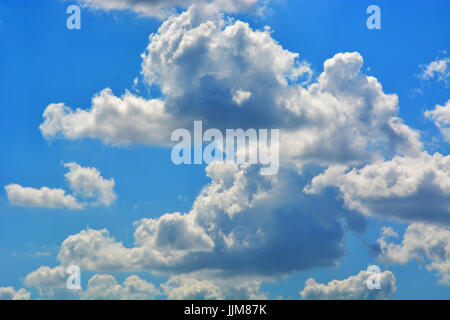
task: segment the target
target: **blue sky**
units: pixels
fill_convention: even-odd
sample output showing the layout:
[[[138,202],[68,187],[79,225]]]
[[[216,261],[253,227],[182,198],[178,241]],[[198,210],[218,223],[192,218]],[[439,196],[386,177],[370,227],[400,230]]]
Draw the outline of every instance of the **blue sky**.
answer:
[[[118,98],[128,90],[145,99],[164,97],[163,83],[148,86],[141,71],[142,56],[149,44],[149,35],[156,32],[166,18],[149,17],[129,10],[105,10],[81,6],[81,30],[66,29],[66,7],[77,2],[53,0],[44,1],[2,0],[0,4],[0,144],[1,148],[0,173],[0,287],[25,288],[31,292],[31,298],[39,298],[39,287],[27,286],[25,277],[42,266],[57,267],[62,262],[57,256],[63,241],[89,227],[95,230],[107,229],[111,237],[130,248],[134,246],[135,222],[145,218],[157,219],[165,213],[188,213],[202,189],[212,181],[205,173],[206,165],[174,165],[170,159],[171,148],[151,143],[116,144],[97,138],[82,136],[75,138],[47,139],[38,128],[44,121],[43,112],[50,103],[62,103],[71,108],[90,109],[92,97],[108,87]],[[398,115],[408,127],[419,132],[424,152],[433,155],[436,151],[444,157],[449,154],[449,144],[437,126],[423,114],[437,105],[444,106],[450,98],[448,83],[450,64],[443,72],[443,80],[422,77],[424,68],[432,62],[449,57],[450,22],[449,17],[450,5],[449,1],[313,1],[271,1],[262,15],[236,10],[224,14],[249,23],[250,30],[260,30],[270,25],[271,36],[283,49],[300,55],[300,61],[307,62],[313,73],[313,83],[324,70],[323,63],[339,52],[358,52],[365,61],[360,72],[378,79],[384,93],[398,95]],[[404,263],[386,263],[376,257],[370,249],[380,239],[382,226],[391,227],[401,236],[393,242],[400,243],[408,225],[422,222],[407,218],[399,221],[397,217],[374,213],[366,214],[347,208],[338,189],[332,189],[321,195],[327,198],[312,219],[322,216],[328,221],[335,211],[339,213],[336,232],[342,232],[343,250],[334,257],[335,266],[312,265],[308,268],[293,266],[287,273],[266,271],[249,275],[249,279],[261,282],[257,291],[269,298],[299,299],[308,277],[325,284],[334,279],[343,280],[375,264],[395,275],[396,290],[387,297],[397,299],[448,299],[450,292],[449,284],[438,283],[443,276],[427,268],[435,258],[425,255],[422,264],[413,258]],[[44,186],[64,189],[70,193],[64,164],[71,162],[97,169],[105,180],[114,178],[114,192],[117,198],[111,205],[88,205],[83,209],[32,207],[13,203],[4,187],[12,183],[38,189]],[[171,277],[185,275],[214,283],[216,278],[202,274],[210,265],[201,265],[193,276],[180,266],[171,272],[151,267],[147,270],[120,270],[111,273],[120,284],[132,273],[158,287]],[[310,163],[293,183],[303,187],[332,164]],[[381,30],[366,29],[366,7],[376,3],[381,9]],[[442,210],[442,220],[429,223],[448,237],[449,211]],[[83,289],[87,288],[89,279],[96,273],[107,273],[104,268],[81,268]],[[221,265],[220,257],[210,260],[232,286],[237,276]],[[363,231],[357,232],[348,227],[343,215],[362,217]],[[436,196],[449,208],[449,193]],[[258,256],[263,264],[272,259],[269,252]],[[448,166],[443,172],[444,179],[450,180]],[[285,250],[297,251],[296,241]],[[167,298],[162,288],[156,298]],[[373,162],[360,162],[355,165],[360,168]],[[280,258],[278,264],[296,263]],[[306,201],[298,206],[317,206]],[[132,84],[137,76],[140,82],[136,87]],[[285,221],[277,227],[288,226],[291,222]],[[299,260],[307,261],[309,256],[302,256]],[[311,236],[312,243],[319,240]],[[240,263],[238,258],[231,263]]]

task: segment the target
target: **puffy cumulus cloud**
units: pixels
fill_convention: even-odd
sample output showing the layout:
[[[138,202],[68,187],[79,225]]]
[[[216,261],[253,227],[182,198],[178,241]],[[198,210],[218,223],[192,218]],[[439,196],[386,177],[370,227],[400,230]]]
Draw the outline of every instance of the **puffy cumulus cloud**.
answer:
[[[230,280],[226,280],[201,276],[193,274],[189,274],[187,275],[181,275],[170,277],[166,283],[161,284],[161,288],[169,300],[183,300],[187,299],[202,300],[223,300],[227,299],[244,300],[266,299],[267,297],[259,291],[260,287],[261,281],[257,280],[241,279],[237,278]]]
[[[41,133],[46,138],[62,137],[66,139],[75,139],[85,137],[100,139],[107,143],[116,145],[120,144],[141,143],[168,144],[170,140],[170,130],[177,122],[165,111],[164,102],[158,99],[146,100],[127,91],[122,97],[115,97],[108,87],[93,97],[91,110],[76,109],[75,111],[67,107],[62,103],[50,104],[45,110],[43,116],[46,120],[40,126]]]
[[[58,266],[53,268],[46,266],[41,266],[41,267],[33,271],[27,275],[24,281],[25,285],[29,287],[33,287],[37,289],[41,298],[49,299],[69,296],[73,294],[70,290],[66,289],[66,283],[67,275],[63,266]]]
[[[160,86],[165,96],[168,110],[173,114],[183,118],[203,120],[208,127],[222,128],[273,126],[286,125],[286,111],[277,100],[282,92],[289,87],[289,82],[304,74],[308,75],[311,71],[307,65],[298,60],[299,55],[284,49],[272,38],[270,30],[253,30],[245,22],[211,18],[204,20],[195,7],[163,22],[157,33],[150,35],[150,42],[143,56],[142,73],[149,84]],[[251,94],[245,102],[242,98],[249,94],[242,94],[239,100],[236,96],[238,92],[250,92]]]
[[[170,213],[154,219],[144,219],[136,222],[135,245],[129,248],[114,240],[106,230],[84,230],[77,234],[69,237],[62,243],[58,258],[63,265],[76,264],[83,268],[103,272],[125,272],[146,270],[158,274],[166,274],[170,275],[205,270],[213,270],[224,277],[233,277],[241,274],[269,277],[288,274],[295,271],[321,266],[335,266],[343,254],[343,233],[338,218],[339,213],[324,210],[324,200],[311,203],[301,195],[299,185],[307,183],[292,170],[285,170],[277,176],[260,176],[257,166],[241,165],[220,165],[215,163],[207,166],[207,174],[212,180],[200,193],[188,214]]]
[[[36,270],[28,274],[25,279],[25,285],[36,288],[41,299],[128,299],[150,299],[161,293],[153,284],[142,279],[136,275],[131,275],[124,280],[122,284],[118,284],[116,280],[113,276],[105,274],[95,274],[89,281],[86,290],[70,290],[66,288],[66,283],[68,275],[65,271],[65,267],[61,265],[53,268],[46,266],[42,266]],[[2,292],[0,288],[0,297]]]
[[[113,10],[130,10],[142,15],[151,17],[164,18],[176,12],[176,8],[186,8],[191,5],[197,5],[202,7],[205,11],[213,13],[216,12],[230,12],[253,11],[260,12],[265,6],[267,1],[249,0],[77,0],[82,4],[96,9],[100,9],[108,11]]]
[[[425,222],[450,226],[450,156],[444,156],[438,153],[431,155],[423,153],[418,157],[396,157],[388,161],[381,161],[369,164],[359,169],[355,168],[349,170],[346,166],[338,165],[331,166],[323,173],[317,176],[312,180],[311,184],[304,188],[305,193],[315,194],[329,186],[338,188],[346,206],[350,209],[369,215],[376,215],[386,218],[394,218],[405,221],[415,222]]]
[[[153,284],[142,279],[136,275],[132,275],[126,278],[122,284],[123,285],[118,284],[116,280],[113,276],[105,274],[95,274],[89,281],[86,290],[80,294],[80,299],[93,300],[146,300],[151,299],[160,294],[159,290],[155,288]]]
[[[369,289],[367,285],[367,279],[374,273],[369,273],[363,270],[357,274],[343,280],[333,280],[326,284],[317,283],[313,278],[307,280],[304,288],[300,293],[303,299],[347,299],[354,300],[383,299],[391,299],[396,291],[396,287],[395,285],[396,279],[393,273],[388,270],[379,274],[381,283],[381,289]]]
[[[282,161],[293,161],[300,165],[311,162],[326,165],[333,163],[356,163],[395,154],[416,155],[422,148],[418,133],[407,126],[398,116],[398,97],[394,94],[385,94],[378,80],[361,72],[363,59],[359,53],[340,53],[325,61],[323,71],[313,83],[309,82],[312,72],[308,64],[299,60],[299,54],[284,49],[272,37],[270,29],[254,30],[245,22],[214,16],[205,16],[198,7],[194,6],[181,14],[172,16],[162,23],[158,31],[150,36],[148,46],[142,56],[142,74],[148,85],[158,85],[161,89],[164,98],[146,100],[127,93],[121,97],[114,97],[108,88],[94,97],[91,109],[87,110],[78,109],[74,111],[62,104],[50,104],[44,112],[44,123],[40,126],[44,137],[85,138],[96,138],[111,144],[141,143],[148,144],[170,144],[170,132],[179,127],[192,128],[194,120],[202,120],[204,128],[280,128],[280,149]]]
[[[373,77],[364,75],[361,71],[363,60],[359,53],[340,53],[324,62],[324,72],[306,88],[301,82],[312,74],[308,64],[299,60],[299,54],[283,49],[272,37],[270,30],[253,30],[245,22],[217,19],[199,20],[196,10],[192,9],[165,21],[156,34],[150,35],[150,42],[143,56],[142,72],[150,84],[159,84],[164,94],[168,110],[179,118],[201,119],[206,127],[223,128],[280,128],[282,159],[295,159],[302,162],[313,161],[320,163],[349,162],[370,158],[386,154],[416,154],[422,148],[418,133],[404,124],[398,116],[398,97],[394,94],[385,94],[379,82]],[[251,93],[245,101],[242,92]]]
[[[207,251],[212,250],[214,246],[214,242],[207,234],[204,229],[195,222],[193,215],[182,215],[178,212],[170,214],[166,214],[156,219],[144,219],[139,222],[139,226],[135,233],[136,243],[139,245],[145,244],[157,248],[172,250],[203,250]]]
[[[106,229],[100,230],[94,230],[88,228],[75,235],[70,236],[64,240],[59,251],[58,258],[64,266],[73,264],[78,265],[83,269],[92,270],[100,270],[104,272],[114,272],[127,270],[132,268],[132,264],[136,262],[136,258],[132,258],[135,250],[124,247],[121,242],[117,242],[111,237]]]
[[[429,271],[434,272],[440,277],[439,281],[441,284],[450,285],[450,229],[436,226],[417,223],[409,225],[400,244],[393,243],[387,241],[387,236],[385,235],[378,239],[379,246],[381,250],[378,259],[384,262],[392,264],[405,264],[412,260],[416,260],[420,263],[427,263],[426,267]]]
[[[12,287],[0,287],[0,300],[29,300],[31,295],[31,293],[25,289],[21,288],[18,290],[16,290]]]
[[[39,189],[28,187],[23,187],[17,184],[10,184],[4,187],[10,203],[17,206],[34,207],[57,208],[82,209],[83,205],[77,201],[75,197],[71,195],[67,195],[65,190],[61,189],[56,189],[45,187]]]
[[[450,75],[450,57],[444,57],[442,58],[438,58],[430,63],[426,65],[422,66],[422,71],[420,75],[419,75],[421,79],[426,80],[435,79],[439,81],[447,82]]]
[[[115,180],[112,178],[108,180],[103,178],[98,170],[93,167],[82,167],[76,163],[72,162],[64,165],[69,168],[69,172],[65,174],[65,177],[68,182],[71,189],[75,194],[84,198],[94,198],[100,204],[107,206],[111,205],[117,197],[114,191]]]
[[[32,207],[57,208],[81,209],[88,205],[103,205],[108,206],[112,204],[116,198],[113,188],[116,182],[112,178],[108,180],[103,178],[98,170],[92,167],[82,167],[76,163],[72,162],[64,165],[69,168],[69,172],[64,175],[74,195],[68,195],[64,189],[43,187],[39,189],[28,187],[23,187],[17,184],[10,184],[4,187],[8,198],[11,204],[19,206]],[[81,201],[80,197],[87,201]]]
[[[296,120],[298,127],[281,134],[280,152],[288,157],[297,159],[301,162],[312,162],[324,165],[343,163],[352,164],[398,154],[409,155],[417,155],[422,148],[418,133],[407,126],[398,116],[398,97],[394,94],[385,94],[380,83],[374,77],[365,75],[360,71],[364,60],[358,52],[351,53],[339,53],[324,62],[324,72],[318,77],[317,81],[306,88],[299,87],[291,91],[290,98],[286,98],[285,105],[298,116]]]
[[[439,128],[443,136],[445,141],[450,143],[450,99],[444,106],[436,105],[434,110],[428,110],[424,113],[426,117],[433,121],[435,125]]]

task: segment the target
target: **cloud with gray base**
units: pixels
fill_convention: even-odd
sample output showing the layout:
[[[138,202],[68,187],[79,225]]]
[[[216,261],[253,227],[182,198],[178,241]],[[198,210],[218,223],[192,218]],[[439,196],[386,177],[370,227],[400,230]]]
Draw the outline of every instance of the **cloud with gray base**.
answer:
[[[391,160],[375,162],[359,168],[351,168],[341,165],[332,165],[323,173],[315,177],[312,181],[304,190],[307,194],[318,194],[326,187],[337,187],[346,207],[367,215],[374,215],[388,219],[392,218],[408,222],[426,222],[446,226],[450,226],[450,156],[444,156],[438,153],[431,155],[425,152],[417,157],[395,157]]]
[[[271,277],[320,266],[334,266],[343,254],[343,232],[338,221],[336,213],[320,213],[318,208],[322,203],[310,203],[297,195],[296,184],[307,183],[298,176],[293,176],[291,170],[285,171],[276,177],[260,177],[257,166],[210,164],[206,169],[211,182],[201,191],[189,212],[182,214],[178,212],[167,213],[157,218],[145,219],[136,222],[135,245],[129,248],[114,240],[106,230],[87,229],[68,237],[62,244],[57,258],[63,265],[76,264],[85,269],[103,272],[129,272],[146,270],[154,273],[167,275],[205,270],[216,270],[219,274],[232,276],[240,274],[257,275]],[[275,257],[268,260],[268,256]]]

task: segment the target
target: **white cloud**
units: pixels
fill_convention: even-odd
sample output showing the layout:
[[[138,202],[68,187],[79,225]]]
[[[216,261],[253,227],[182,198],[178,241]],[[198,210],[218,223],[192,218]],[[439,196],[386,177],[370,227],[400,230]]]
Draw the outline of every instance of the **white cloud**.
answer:
[[[151,17],[164,18],[176,12],[176,9],[180,7],[185,8],[193,4],[203,8],[205,11],[214,13],[219,11],[234,12],[256,10],[259,0],[78,0],[80,3],[96,9],[108,10],[131,10],[142,15]]]
[[[98,170],[93,167],[82,167],[76,163],[72,162],[65,164],[65,167],[69,168],[69,172],[64,175],[69,184],[69,187],[73,190],[76,195],[85,198],[94,198],[97,203],[107,206],[112,204],[116,198],[114,191],[115,180],[112,178],[108,180],[103,178]]]
[[[44,137],[48,139],[56,137],[62,137],[71,140],[84,137],[97,138],[114,145],[120,144],[143,143],[166,144],[170,143],[170,130],[177,122],[165,112],[164,102],[158,99],[146,100],[127,92],[120,98],[113,95],[112,91],[108,88],[103,90],[92,99],[92,107],[88,111],[80,109],[72,110],[61,103],[51,104],[47,107],[43,115],[45,121],[39,126]]]
[[[96,274],[90,278],[86,290],[70,290],[66,288],[66,282],[69,275],[65,273],[65,266],[59,266],[52,268],[46,266],[42,266],[27,275],[24,282],[27,286],[37,288],[41,299],[62,299],[66,298],[75,299],[124,299],[130,300],[145,299],[150,299],[161,293],[153,284],[142,279],[136,275],[131,275],[126,278],[122,284],[118,284],[116,280],[113,276],[104,274]],[[1,287],[0,289],[0,298],[1,296]]]
[[[132,275],[126,278],[122,284],[123,285],[118,284],[116,280],[113,276],[105,274],[95,274],[89,281],[86,291],[82,292],[80,295],[81,299],[92,300],[146,300],[151,299],[160,294],[159,290],[155,288],[153,284],[142,279],[136,275]]]
[[[252,92],[248,91],[237,90],[234,94],[232,100],[239,106],[240,106],[251,97],[251,93]]]
[[[399,237],[398,233],[393,230],[393,228],[384,226],[382,228],[382,232],[383,236],[397,238]]]
[[[92,270],[100,270],[106,272],[113,272],[122,270],[131,269],[136,262],[136,258],[132,258],[135,250],[126,248],[120,242],[116,242],[109,235],[106,229],[100,230],[86,229],[77,234],[69,236],[62,244],[57,258],[65,265],[69,265],[73,264],[78,265],[83,269]]]
[[[39,292],[41,298],[54,298],[59,295],[67,294],[69,290],[66,287],[66,283],[67,275],[63,266],[58,266],[54,268],[51,268],[47,266],[41,266],[41,267],[27,275],[24,281],[25,285],[31,287],[35,287]]]
[[[0,287],[0,300],[29,300],[31,295],[31,293],[25,289],[22,288],[18,290],[16,290],[12,287]]]
[[[101,204],[107,206],[111,205],[116,198],[113,188],[115,184],[114,179],[105,180],[97,169],[92,167],[83,167],[73,162],[64,165],[69,168],[69,172],[64,175],[69,185],[70,189],[74,192],[74,195],[68,195],[64,189],[43,187],[39,189],[28,187],[23,187],[17,184],[10,184],[4,187],[8,198],[12,205],[30,207],[59,208],[77,209],[81,209],[88,205],[94,205]],[[91,201],[81,201],[76,197],[81,198]]]
[[[170,277],[168,281],[162,284],[161,287],[169,300],[184,300],[188,299],[201,300],[223,300],[227,299],[244,300],[267,299],[265,295],[259,291],[261,282],[257,280],[239,279],[226,280],[207,277],[192,274],[190,275],[181,275]]]
[[[448,100],[444,106],[436,105],[434,110],[428,110],[424,113],[426,117],[433,121],[435,125],[439,128],[443,136],[445,141],[450,143],[450,100]]]
[[[365,166],[359,169],[355,168],[349,170],[346,166],[338,165],[331,166],[323,173],[315,177],[309,186],[304,188],[305,193],[316,194],[328,186],[332,186],[338,188],[346,206],[350,209],[355,210],[367,215],[376,215],[386,218],[394,218],[409,222],[420,221],[446,225],[450,225],[450,156],[443,156],[438,153],[431,155],[423,153],[418,157],[396,157],[388,161],[379,161]]]
[[[439,281],[441,284],[450,285],[450,229],[417,223],[409,225],[400,244],[390,243],[387,242],[385,236],[378,239],[381,252],[377,258],[384,262],[394,264],[405,264],[412,260],[417,260],[420,264],[425,263],[428,270],[435,272],[440,277]]]
[[[396,281],[395,277],[391,271],[387,270],[379,274],[381,283],[381,289],[369,289],[367,286],[367,280],[372,273],[369,273],[363,270],[358,274],[343,280],[333,280],[326,284],[318,284],[312,277],[306,281],[304,289],[300,293],[303,299],[347,299],[356,300],[379,299],[391,299],[396,291],[395,281]]]
[[[17,184],[8,184],[5,188],[9,201],[14,205],[18,206],[35,207],[58,208],[81,209],[83,206],[71,195],[67,195],[64,189],[52,189],[47,187],[43,187],[39,189],[28,187],[23,187]]]
[[[429,64],[421,67],[423,68],[421,75],[420,73],[420,77],[424,80],[429,80],[435,78],[439,81],[447,82],[447,81],[450,76],[450,57],[443,57],[445,58],[437,59]]]

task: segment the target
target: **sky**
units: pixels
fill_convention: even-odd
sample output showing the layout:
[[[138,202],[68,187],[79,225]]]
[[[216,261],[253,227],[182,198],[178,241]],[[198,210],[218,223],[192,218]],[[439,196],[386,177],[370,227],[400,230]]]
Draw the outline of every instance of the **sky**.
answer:
[[[247,0],[184,1],[104,0],[68,1],[0,0],[0,299],[448,299],[450,295],[450,25],[448,1],[339,1],[321,0],[269,1]],[[201,120],[206,128],[280,129],[280,167],[276,175],[261,176],[258,164],[173,164],[170,135],[177,128],[192,129],[194,120]],[[81,290],[66,289],[66,267],[77,264],[81,270]],[[381,9],[380,29],[367,28],[368,6],[375,4]],[[81,29],[67,29],[68,6],[80,7]],[[381,289],[368,289],[369,265],[380,266]],[[243,100],[236,100],[238,92],[245,92]]]

